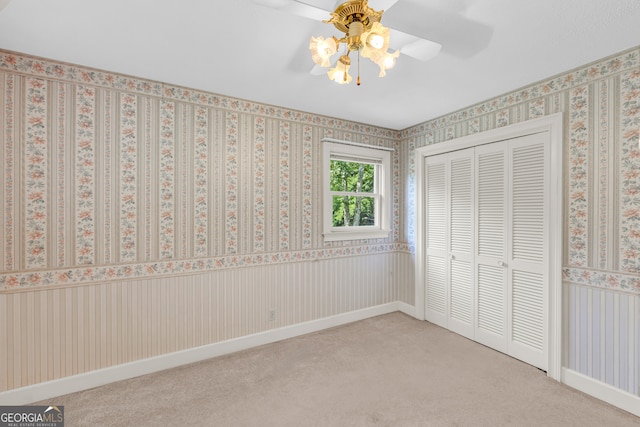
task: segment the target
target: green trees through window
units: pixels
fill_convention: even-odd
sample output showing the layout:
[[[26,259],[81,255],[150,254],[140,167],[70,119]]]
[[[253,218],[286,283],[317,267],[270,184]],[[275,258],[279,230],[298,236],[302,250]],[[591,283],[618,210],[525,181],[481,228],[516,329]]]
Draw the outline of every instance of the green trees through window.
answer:
[[[375,164],[338,160],[330,160],[330,189],[333,201],[333,227],[356,226],[375,226],[375,178],[376,168]]]

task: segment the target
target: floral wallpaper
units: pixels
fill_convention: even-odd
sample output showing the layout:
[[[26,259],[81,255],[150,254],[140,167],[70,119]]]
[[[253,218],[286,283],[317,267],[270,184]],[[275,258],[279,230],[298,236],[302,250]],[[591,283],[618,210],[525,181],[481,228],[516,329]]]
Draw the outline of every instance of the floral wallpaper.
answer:
[[[47,83],[41,80],[31,78],[26,80],[27,92],[27,98],[30,102],[26,109],[26,121],[24,142],[25,146],[25,162],[27,182],[25,188],[25,214],[27,226],[27,234],[25,251],[26,255],[25,263],[28,269],[46,266],[46,234],[47,216],[46,201],[47,171],[48,165],[46,153],[47,130],[47,116],[45,106],[47,99]]]
[[[399,150],[394,153],[394,234],[388,239],[324,244],[321,234],[320,138],[327,136],[398,149],[399,132],[250,102],[56,62],[0,50],[0,162],[3,173],[0,179],[0,240],[4,244],[0,257],[0,290],[89,283],[162,274],[168,275],[219,269],[401,251],[408,252],[408,247],[399,241],[401,223]]]
[[[413,248],[414,226],[411,221],[415,214],[415,167],[414,150],[425,145],[437,143],[554,113],[564,112],[564,252],[564,282],[640,294],[640,134],[640,47],[625,52],[456,112],[402,131],[401,142],[408,148],[404,154],[408,175],[406,213],[408,245]]]
[[[588,117],[589,107],[588,101],[589,97],[588,88],[583,86],[570,91],[569,132],[570,136],[569,153],[569,178],[572,183],[569,189],[569,231],[568,235],[569,261],[576,266],[585,266],[587,262],[587,224],[588,204],[587,200],[588,184],[587,180],[589,165],[588,161],[589,151],[589,146],[588,142],[590,138]]]
[[[567,282],[640,294],[640,48],[628,51],[399,132],[71,65],[0,51],[0,118],[2,175],[0,227],[0,289],[89,282],[152,274],[170,274],[194,268],[227,268],[251,264],[340,256],[345,252],[413,251],[415,228],[415,165],[412,153],[416,148],[554,113],[565,112],[565,196],[564,277]],[[323,243],[320,230],[319,140],[325,136],[396,148],[393,158],[393,235],[384,241]]]
[[[636,69],[624,75],[621,81],[620,130],[621,135],[620,160],[620,192],[621,198],[620,203],[621,207],[620,228],[620,251],[621,269],[624,271],[640,273],[640,141],[640,69]]]

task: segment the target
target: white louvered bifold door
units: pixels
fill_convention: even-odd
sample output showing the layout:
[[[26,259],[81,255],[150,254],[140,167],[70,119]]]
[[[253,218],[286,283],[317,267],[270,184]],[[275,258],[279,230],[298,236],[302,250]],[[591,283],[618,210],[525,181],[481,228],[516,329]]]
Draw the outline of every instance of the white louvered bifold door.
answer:
[[[549,158],[546,132],[519,138],[511,142],[509,152],[510,173],[508,178],[510,199],[510,234],[508,268],[510,282],[508,298],[509,302],[508,323],[508,354],[547,371],[548,315],[548,274],[547,255],[548,251],[547,230],[549,218],[548,197],[548,172]]]
[[[549,186],[548,179],[548,133],[541,133],[476,147],[476,254],[475,259],[477,279],[476,320],[475,340],[505,353],[546,371],[548,360],[548,273],[547,260],[548,246],[547,235]]]
[[[474,272],[474,181],[474,149],[470,149],[449,153],[449,159],[449,270],[449,311],[448,326],[450,330],[469,338],[474,338],[475,277]]]
[[[543,132],[425,158],[425,247],[425,316],[427,320],[547,371],[548,357],[548,291],[549,151],[549,133]]]
[[[507,239],[507,183],[506,179],[507,169],[507,142],[499,142],[476,147],[476,244],[475,268],[477,285],[475,336],[476,341],[503,352],[507,352],[507,299],[508,273],[506,268],[507,250],[505,243]]]
[[[448,327],[447,320],[449,308],[448,300],[449,296],[448,285],[448,246],[447,242],[449,233],[447,225],[448,221],[448,167],[447,154],[425,158],[425,208],[427,213],[425,228],[426,233],[425,286],[425,320],[444,327]]]
[[[474,220],[473,149],[469,149],[427,158],[425,162],[426,178],[425,186],[426,192],[425,208],[427,212],[426,233],[426,260],[425,314],[427,320],[470,338],[474,336],[474,308],[475,288],[473,256],[474,252]]]

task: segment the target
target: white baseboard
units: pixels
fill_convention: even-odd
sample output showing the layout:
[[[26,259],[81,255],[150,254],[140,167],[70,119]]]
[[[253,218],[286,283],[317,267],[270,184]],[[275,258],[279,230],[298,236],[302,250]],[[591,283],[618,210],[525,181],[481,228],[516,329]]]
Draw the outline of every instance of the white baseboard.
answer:
[[[403,302],[398,302],[398,311],[399,311],[412,317],[416,318],[416,307]]]
[[[411,307],[406,303],[394,302],[351,312],[258,333],[221,342],[167,354],[88,372],[6,391],[0,393],[0,405],[24,405],[68,394],[93,388],[114,382],[128,379],[196,362],[310,333],[397,311],[401,311],[410,315]]]
[[[562,382],[569,386],[592,396],[640,417],[640,397],[626,392],[567,368],[562,368]]]

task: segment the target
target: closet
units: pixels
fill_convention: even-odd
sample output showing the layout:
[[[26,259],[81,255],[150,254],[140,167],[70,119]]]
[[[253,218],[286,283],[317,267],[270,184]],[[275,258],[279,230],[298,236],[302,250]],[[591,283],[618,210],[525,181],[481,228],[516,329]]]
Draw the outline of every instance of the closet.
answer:
[[[422,157],[422,229],[424,234],[422,256],[425,319],[478,342],[510,355],[544,370],[548,370],[549,316],[549,297],[550,147],[549,131],[536,133]]]

